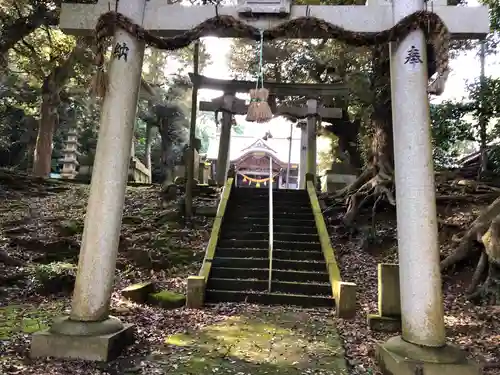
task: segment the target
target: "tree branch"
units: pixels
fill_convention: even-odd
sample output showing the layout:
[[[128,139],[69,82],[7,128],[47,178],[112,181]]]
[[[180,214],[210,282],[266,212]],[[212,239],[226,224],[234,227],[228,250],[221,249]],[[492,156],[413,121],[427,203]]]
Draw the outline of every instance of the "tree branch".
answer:
[[[12,23],[4,25],[0,30],[0,55],[3,55],[22,39],[30,34],[39,27],[43,25],[56,25],[58,21],[58,10],[49,10],[44,4],[39,4],[28,16],[19,18]]]

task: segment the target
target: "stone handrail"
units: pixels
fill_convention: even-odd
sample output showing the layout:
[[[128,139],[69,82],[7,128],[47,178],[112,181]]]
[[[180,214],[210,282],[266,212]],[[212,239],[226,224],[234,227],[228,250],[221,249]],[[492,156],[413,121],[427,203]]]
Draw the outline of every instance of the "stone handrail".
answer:
[[[306,174],[306,188],[312,209],[317,230],[320,240],[321,248],[326,262],[330,283],[332,287],[332,295],[335,301],[336,309],[336,316],[344,318],[351,318],[355,315],[356,309],[356,284],[342,281],[339,268],[336,259],[334,250],[331,244],[329,235],[316,192],[316,189],[314,181],[315,177],[311,174]]]
[[[269,249],[268,253],[269,259],[269,264],[268,287],[268,293],[271,293],[272,276],[273,260],[273,245],[274,239],[273,216],[274,215],[273,208],[273,175],[272,166],[273,160],[271,156],[269,159],[269,190],[268,188],[269,194]]]
[[[342,281],[340,273],[335,256],[334,250],[330,240],[329,235],[316,192],[316,188],[313,181],[307,180],[306,187],[309,197],[320,241],[321,247],[327,266],[330,280],[333,286],[333,281]]]
[[[234,178],[230,176],[227,180],[224,186],[221,200],[219,203],[217,211],[212,229],[211,234],[206,250],[205,255],[201,269],[199,273],[199,276],[204,278],[205,284],[208,279],[210,272],[212,263],[221,230],[222,223],[224,215],[225,214],[227,205],[234,182]]]

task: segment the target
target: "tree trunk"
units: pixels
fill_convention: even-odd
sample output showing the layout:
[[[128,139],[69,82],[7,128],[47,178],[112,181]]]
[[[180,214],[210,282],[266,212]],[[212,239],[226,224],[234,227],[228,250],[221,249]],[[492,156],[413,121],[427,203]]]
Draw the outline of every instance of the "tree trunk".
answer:
[[[326,130],[335,134],[338,139],[338,147],[341,153],[348,154],[349,163],[354,169],[359,170],[363,168],[363,159],[361,153],[361,151],[358,146],[358,136],[361,124],[359,120],[349,121],[348,119],[338,120],[330,119],[332,125],[325,126]],[[329,122],[329,120],[327,119],[323,121]],[[335,153],[335,149],[331,151]]]
[[[392,176],[394,159],[393,154],[393,142],[392,119],[390,76],[390,60],[389,47],[386,45],[375,48],[373,59],[373,74],[372,89],[375,94],[375,101],[371,121],[373,131],[370,154],[370,164],[375,167],[377,172],[390,173]]]
[[[44,80],[42,88],[42,100],[40,122],[35,151],[33,170],[33,174],[38,177],[47,177],[50,173],[52,150],[52,144],[53,134],[58,122],[57,107],[60,101],[59,95],[64,86],[73,73],[76,61],[82,60],[89,64],[90,60],[84,55],[87,49],[87,45],[84,39],[79,39],[75,47],[70,54],[60,65],[55,67],[49,75]]]
[[[370,201],[374,202],[372,211],[374,215],[378,202],[385,197],[392,205],[396,205],[393,193],[394,184],[393,177],[393,145],[390,76],[389,48],[386,44],[375,48],[373,55],[372,90],[375,94],[371,123],[372,133],[368,165],[365,170],[355,182],[337,194],[340,195],[348,194],[348,208],[343,220],[346,225],[351,225],[360,209]]]
[[[57,108],[57,102],[50,93],[42,95],[41,114],[34,156],[33,170],[33,174],[38,177],[48,177],[50,173],[51,169],[52,144],[53,136],[58,119]]]

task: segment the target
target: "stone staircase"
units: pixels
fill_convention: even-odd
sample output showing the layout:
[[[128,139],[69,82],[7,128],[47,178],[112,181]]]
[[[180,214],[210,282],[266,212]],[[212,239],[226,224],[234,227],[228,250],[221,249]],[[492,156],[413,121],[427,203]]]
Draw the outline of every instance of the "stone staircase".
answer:
[[[328,274],[307,192],[303,190],[273,190],[273,224],[274,232],[271,293],[268,292],[269,268],[269,189],[234,188],[231,194],[223,221],[220,235],[207,284],[205,297],[207,303],[226,302],[243,302],[263,304],[284,304],[308,307],[333,307],[332,288],[330,284]]]

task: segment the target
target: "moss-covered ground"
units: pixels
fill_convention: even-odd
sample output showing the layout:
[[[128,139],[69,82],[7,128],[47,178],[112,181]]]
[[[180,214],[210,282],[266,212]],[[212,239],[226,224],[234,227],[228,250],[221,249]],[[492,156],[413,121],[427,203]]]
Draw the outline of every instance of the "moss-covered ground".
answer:
[[[62,314],[64,309],[64,305],[55,301],[48,303],[43,303],[39,305],[27,304],[10,305],[2,307],[0,307],[0,340],[8,340],[14,335],[21,333],[28,334],[47,328],[53,318]]]
[[[259,312],[251,311],[233,316],[222,322],[207,326],[201,329],[169,336],[166,340],[166,348],[169,365],[165,367],[165,374],[175,375],[202,374],[214,373],[232,375],[252,374],[257,375],[271,374],[280,375],[318,374],[329,375],[348,375],[343,348],[332,319],[328,320],[318,316],[317,312],[280,308],[261,308]]]

